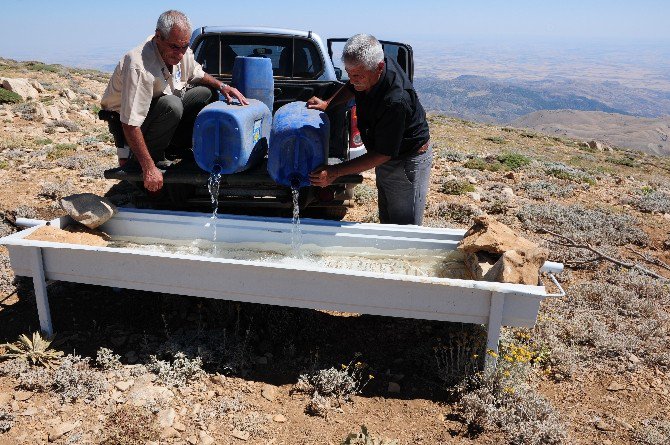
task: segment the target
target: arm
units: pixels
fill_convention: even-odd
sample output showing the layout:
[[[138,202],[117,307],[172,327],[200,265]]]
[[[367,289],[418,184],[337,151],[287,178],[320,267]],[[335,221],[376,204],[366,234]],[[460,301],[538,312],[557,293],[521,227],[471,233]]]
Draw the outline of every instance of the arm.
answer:
[[[238,100],[242,105],[248,105],[249,103],[245,96],[237,90],[237,89],[218,80],[209,74],[205,73],[203,77],[200,81],[201,84],[215,89],[221,92],[225,97],[229,104],[233,97]]]
[[[332,104],[334,106],[339,105],[345,103],[354,98],[354,94],[345,84],[330,98],[326,100],[323,100],[315,96],[314,96],[307,101],[307,107],[311,109],[316,109],[324,111]]]
[[[142,169],[144,185],[147,190],[153,192],[160,190],[163,185],[163,176],[160,170],[156,167],[147,147],[140,127],[122,123],[123,132],[126,142],[130,147],[138,161]]]
[[[349,161],[344,162],[340,164],[322,167],[310,173],[309,177],[310,181],[313,186],[325,187],[333,183],[339,177],[351,174],[359,173],[376,167],[388,161],[392,157],[372,152],[368,152],[359,157]]]

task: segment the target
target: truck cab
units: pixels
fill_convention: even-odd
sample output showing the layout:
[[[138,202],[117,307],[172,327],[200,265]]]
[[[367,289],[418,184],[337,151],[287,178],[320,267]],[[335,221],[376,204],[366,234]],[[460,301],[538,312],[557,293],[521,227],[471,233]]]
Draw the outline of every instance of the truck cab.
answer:
[[[285,104],[296,101],[306,101],[313,96],[329,98],[346,82],[346,72],[333,64],[334,56],[347,39],[332,39],[325,42],[314,32],[275,28],[207,26],[196,28],[192,35],[190,44],[196,59],[207,73],[226,83],[232,83],[233,64],[236,56],[270,58],[274,80],[274,97],[273,112]],[[267,173],[267,163],[263,162],[255,168],[242,172],[223,176],[218,196],[220,208],[243,212],[247,209],[268,208],[290,210],[292,206],[291,189],[274,183]],[[206,205],[212,202],[206,185],[210,175],[199,169],[192,159],[181,159],[164,171],[164,194],[173,207],[185,208]],[[301,200],[300,205],[306,215],[328,219],[341,219],[345,216],[355,185],[362,182],[361,175],[349,175],[324,188],[306,187],[300,191]],[[329,165],[343,162],[364,152],[355,125],[355,110],[352,103],[327,109],[330,122]],[[411,68],[411,48],[406,45],[383,42],[390,55],[402,53],[401,66]],[[141,174],[126,172],[120,168],[105,171],[105,177],[111,179],[124,179],[141,184]]]

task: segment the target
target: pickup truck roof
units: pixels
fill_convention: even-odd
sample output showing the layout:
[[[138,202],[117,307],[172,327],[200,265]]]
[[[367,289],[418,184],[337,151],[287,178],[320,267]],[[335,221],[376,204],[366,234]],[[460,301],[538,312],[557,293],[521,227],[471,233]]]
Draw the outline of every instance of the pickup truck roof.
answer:
[[[337,78],[332,60],[330,59],[328,48],[320,36],[314,32],[281,28],[263,27],[218,26],[204,26],[195,29],[192,34],[190,43],[191,47],[195,49],[199,42],[204,36],[213,34],[218,35],[240,35],[247,34],[251,36],[272,36],[303,39],[312,41],[318,48],[318,52],[323,65],[323,69],[318,77],[311,79],[318,81],[335,81]]]

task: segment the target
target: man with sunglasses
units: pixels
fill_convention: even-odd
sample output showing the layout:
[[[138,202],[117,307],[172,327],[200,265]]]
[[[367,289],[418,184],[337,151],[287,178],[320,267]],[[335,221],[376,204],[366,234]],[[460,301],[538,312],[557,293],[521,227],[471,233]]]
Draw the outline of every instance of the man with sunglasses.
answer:
[[[117,65],[101,101],[101,117],[108,121],[110,132],[114,135],[120,165],[126,168],[142,168],[144,187],[151,192],[156,192],[163,187],[163,177],[159,168],[165,160],[166,151],[180,153],[190,148],[194,123],[198,112],[207,104],[217,99],[217,90],[229,101],[236,98],[243,106],[249,103],[237,89],[225,84],[204,72],[200,64],[196,62],[189,46],[192,27],[186,15],[176,10],[170,10],[161,14],[157,22],[155,34],[125,55]]]

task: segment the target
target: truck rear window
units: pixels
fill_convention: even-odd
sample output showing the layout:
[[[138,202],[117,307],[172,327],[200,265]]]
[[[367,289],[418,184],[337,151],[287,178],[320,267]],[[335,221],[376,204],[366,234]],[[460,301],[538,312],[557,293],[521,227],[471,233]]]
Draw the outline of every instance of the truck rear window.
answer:
[[[269,58],[272,62],[274,77],[315,79],[323,72],[323,63],[319,51],[314,43],[308,39],[274,36],[205,35],[197,44],[194,50],[195,59],[203,66],[204,71],[212,75],[231,75],[235,57],[240,56]]]

